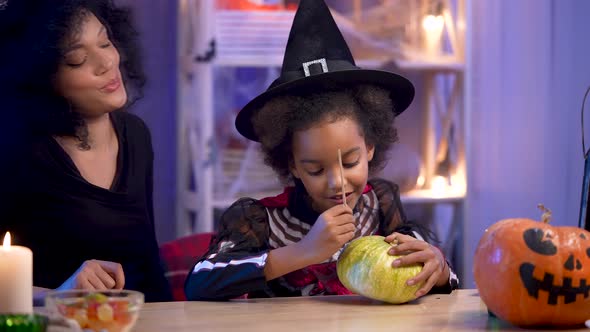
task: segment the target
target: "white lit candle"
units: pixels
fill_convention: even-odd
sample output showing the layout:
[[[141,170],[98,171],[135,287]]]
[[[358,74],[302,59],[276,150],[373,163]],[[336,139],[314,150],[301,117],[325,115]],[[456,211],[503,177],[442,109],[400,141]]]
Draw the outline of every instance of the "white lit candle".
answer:
[[[447,191],[448,186],[446,177],[440,176],[435,176],[433,180],[432,181],[432,192],[435,197],[443,197]]]
[[[434,58],[438,56],[442,53],[441,39],[444,26],[444,19],[442,15],[428,15],[424,17],[422,24],[424,31],[424,46],[426,54],[430,57]]]
[[[11,243],[10,233],[7,232],[4,238],[3,246],[0,249],[0,313],[29,314],[33,312],[33,295],[32,297],[33,287],[32,281],[33,275],[32,270],[33,266],[32,255],[32,251],[26,247],[18,246],[12,246]]]

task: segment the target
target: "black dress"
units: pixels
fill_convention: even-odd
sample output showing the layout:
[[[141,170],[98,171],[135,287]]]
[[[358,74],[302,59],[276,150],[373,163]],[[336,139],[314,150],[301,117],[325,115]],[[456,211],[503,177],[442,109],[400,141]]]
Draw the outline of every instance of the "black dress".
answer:
[[[161,266],[154,227],[152,192],[153,174],[153,154],[149,130],[139,118],[127,112],[113,112],[111,118],[119,143],[116,175],[109,190],[93,185],[84,179],[69,156],[53,138],[46,136],[33,139],[31,143],[23,146],[14,165],[19,165],[7,182],[10,187],[5,187],[0,222],[0,235],[9,230],[13,235],[13,243],[29,247],[33,252],[34,286],[57,288],[75,272],[85,260],[94,259],[118,262],[122,264],[125,275],[125,288],[144,292],[147,301],[165,301],[171,299],[170,291]]]

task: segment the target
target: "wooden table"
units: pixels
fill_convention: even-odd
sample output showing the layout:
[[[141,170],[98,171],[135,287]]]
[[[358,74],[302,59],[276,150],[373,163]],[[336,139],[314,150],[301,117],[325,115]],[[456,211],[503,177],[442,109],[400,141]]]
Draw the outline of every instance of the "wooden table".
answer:
[[[489,316],[476,290],[458,290],[449,295],[429,295],[409,304],[399,305],[389,305],[357,296],[330,296],[237,300],[229,302],[186,302],[152,303],[145,304],[134,330],[138,332],[151,332],[174,331],[182,332],[219,331],[270,331],[275,332],[290,331],[319,332],[338,331],[399,331],[403,332],[420,331],[523,331]],[[567,331],[579,331],[590,332],[590,329],[581,328]]]

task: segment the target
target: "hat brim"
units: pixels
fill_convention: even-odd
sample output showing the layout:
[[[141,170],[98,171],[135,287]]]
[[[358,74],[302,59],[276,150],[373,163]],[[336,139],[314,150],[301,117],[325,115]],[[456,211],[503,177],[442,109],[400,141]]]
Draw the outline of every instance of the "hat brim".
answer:
[[[240,134],[249,139],[255,141],[260,141],[255,132],[252,121],[253,115],[271,99],[275,97],[292,93],[311,92],[316,91],[320,92],[322,88],[335,86],[342,87],[350,87],[362,84],[370,84],[379,86],[390,91],[390,96],[393,102],[394,107],[393,111],[396,116],[403,112],[410,105],[414,98],[415,92],[414,87],[410,81],[402,76],[386,71],[363,69],[355,69],[351,70],[343,70],[319,74],[290,81],[269,89],[246,104],[238,114],[235,121],[236,128]]]

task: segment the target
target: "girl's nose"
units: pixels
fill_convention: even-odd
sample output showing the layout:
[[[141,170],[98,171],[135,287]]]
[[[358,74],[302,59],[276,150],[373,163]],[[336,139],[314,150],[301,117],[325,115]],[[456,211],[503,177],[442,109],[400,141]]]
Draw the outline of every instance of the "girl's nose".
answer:
[[[328,180],[330,189],[336,192],[341,192],[344,183],[345,186],[346,182],[345,176],[343,180],[341,177],[340,169],[341,168],[337,167],[336,168],[328,172]]]

